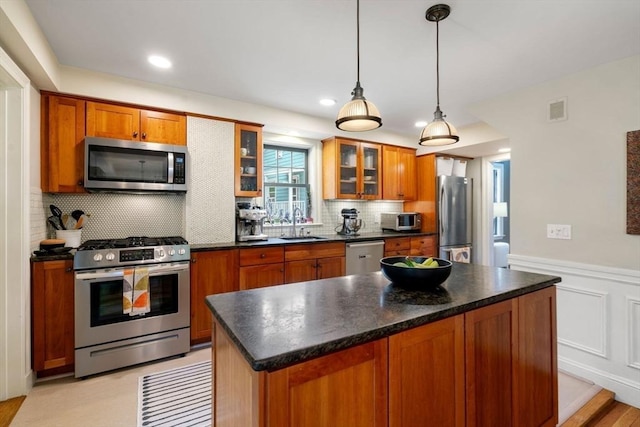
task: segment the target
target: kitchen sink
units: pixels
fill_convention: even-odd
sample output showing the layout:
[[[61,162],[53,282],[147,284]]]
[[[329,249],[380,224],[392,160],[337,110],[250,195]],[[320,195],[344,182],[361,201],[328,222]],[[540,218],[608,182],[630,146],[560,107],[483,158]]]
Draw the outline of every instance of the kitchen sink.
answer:
[[[290,236],[280,237],[280,239],[290,241],[305,241],[322,240],[326,240],[329,238],[325,237],[308,235],[309,236]]]

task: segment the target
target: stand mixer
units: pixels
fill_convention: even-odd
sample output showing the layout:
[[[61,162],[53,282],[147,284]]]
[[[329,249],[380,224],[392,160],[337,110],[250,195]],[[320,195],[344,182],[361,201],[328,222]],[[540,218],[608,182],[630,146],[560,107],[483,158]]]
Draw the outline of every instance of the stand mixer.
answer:
[[[236,241],[247,241],[268,240],[268,235],[263,232],[263,227],[264,219],[267,215],[267,211],[256,206],[251,207],[244,203],[238,203],[236,211]]]
[[[358,214],[357,209],[353,208],[348,209],[346,208],[341,210],[341,215],[343,218],[343,222],[341,228],[337,233],[341,235],[352,236],[358,236],[357,231],[359,231],[362,226],[362,220],[357,218]]]

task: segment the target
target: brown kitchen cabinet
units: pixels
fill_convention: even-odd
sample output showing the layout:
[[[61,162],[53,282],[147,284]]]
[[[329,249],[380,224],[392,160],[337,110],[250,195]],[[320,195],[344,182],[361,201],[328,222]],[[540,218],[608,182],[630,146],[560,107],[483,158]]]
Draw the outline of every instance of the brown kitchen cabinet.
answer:
[[[182,145],[186,145],[186,116],[182,114],[172,113],[154,110],[142,109],[117,104],[94,102],[87,102],[86,107],[87,113],[87,135],[92,136],[136,141]]]
[[[536,292],[471,311],[465,314],[465,336],[467,407],[467,426],[502,425],[533,426],[556,426],[558,419],[557,385],[555,287],[551,287]]]
[[[251,425],[287,427],[305,426],[387,427],[388,361],[386,338],[347,349],[271,372],[264,371],[256,372],[249,367],[243,357],[217,322],[215,329],[214,359],[217,366],[225,368],[216,370],[216,405],[213,413],[217,420],[230,420],[230,425]]]
[[[209,295],[239,290],[238,275],[239,261],[237,248],[228,250],[215,250],[191,253],[190,284],[191,295],[190,310],[191,320],[190,337],[192,345],[210,341],[212,332],[212,315],[205,302],[205,297]]]
[[[322,153],[323,159],[323,199],[348,199],[377,200],[382,198],[382,148],[381,144],[374,143],[345,138],[332,137],[322,141],[323,145]]]
[[[85,100],[43,93],[41,98],[41,187],[43,192],[58,193],[80,193],[85,192],[83,185],[85,118]]]
[[[262,126],[258,125],[240,123],[236,123],[235,128],[235,160],[234,164],[235,168],[235,197],[260,197],[262,194],[262,158],[263,154],[262,135]]]
[[[281,245],[276,247],[267,247],[243,248],[239,250],[239,289],[244,290],[283,284],[284,282],[284,249]]]
[[[395,237],[393,238],[385,238],[384,253],[384,257],[405,255],[410,255],[411,247],[411,237]]]
[[[32,328],[32,367],[38,377],[42,377],[74,371],[74,282],[73,259],[62,260],[31,262],[31,306]]]
[[[290,283],[343,276],[346,274],[345,269],[345,244],[342,242],[331,242],[327,243],[318,243],[289,245],[285,246],[285,278],[284,283]]]
[[[416,170],[416,149],[387,145],[382,145],[382,159],[383,193],[382,198],[385,200],[403,200],[408,201],[415,200],[417,193]]]
[[[410,254],[414,256],[438,257],[437,239],[437,235],[427,235],[429,236],[410,237]]]
[[[389,427],[400,427],[424,425],[443,426],[465,426],[464,314],[452,317],[389,336]]]

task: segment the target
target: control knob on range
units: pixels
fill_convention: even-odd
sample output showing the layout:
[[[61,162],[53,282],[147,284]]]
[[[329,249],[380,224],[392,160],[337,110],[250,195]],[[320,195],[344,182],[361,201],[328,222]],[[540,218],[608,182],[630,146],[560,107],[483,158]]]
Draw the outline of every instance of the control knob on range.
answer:
[[[107,253],[105,257],[105,259],[109,261],[113,261],[115,258],[115,254],[113,253]]]
[[[174,256],[176,253],[175,249],[169,249],[168,253],[169,253],[170,256]]]
[[[103,258],[102,254],[98,253],[93,256],[93,260],[97,262],[101,261]]]
[[[158,256],[161,258],[163,258],[165,255],[165,253],[163,249],[160,249],[158,252]]]
[[[178,254],[180,255],[184,255],[186,252],[187,251],[183,248],[181,248],[178,250]]]

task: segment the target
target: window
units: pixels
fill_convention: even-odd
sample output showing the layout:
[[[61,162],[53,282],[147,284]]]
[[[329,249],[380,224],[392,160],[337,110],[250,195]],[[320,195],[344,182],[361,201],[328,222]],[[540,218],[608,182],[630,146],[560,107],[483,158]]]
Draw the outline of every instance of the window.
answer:
[[[290,223],[296,216],[296,222],[303,222],[311,216],[310,192],[308,170],[308,150],[303,149],[265,145],[263,152],[263,183],[264,205],[268,215],[267,222],[274,223]]]

